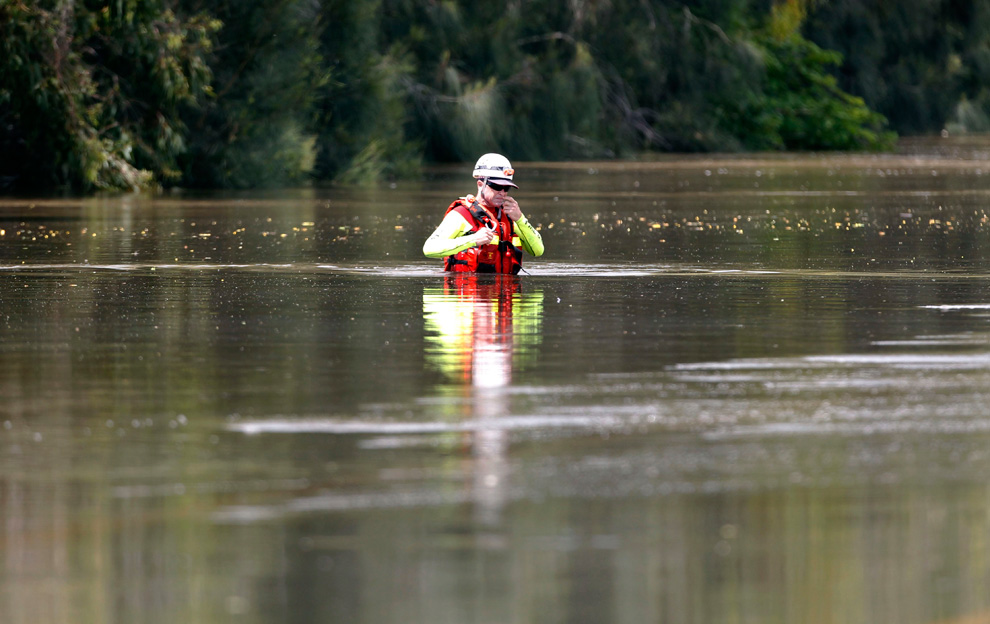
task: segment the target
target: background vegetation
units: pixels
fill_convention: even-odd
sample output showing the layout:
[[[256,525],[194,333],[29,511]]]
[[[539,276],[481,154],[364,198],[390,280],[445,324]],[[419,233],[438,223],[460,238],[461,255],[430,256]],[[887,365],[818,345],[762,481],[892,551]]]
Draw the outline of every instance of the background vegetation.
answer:
[[[483,4],[459,0],[0,0],[0,189],[80,191],[168,186],[223,188],[296,185],[314,181],[368,182],[415,174],[422,162],[472,160],[479,152],[500,150],[519,160],[625,156],[642,151],[817,150],[882,150],[892,146],[895,134],[990,129],[990,0],[701,0],[688,2],[667,0],[513,0]]]

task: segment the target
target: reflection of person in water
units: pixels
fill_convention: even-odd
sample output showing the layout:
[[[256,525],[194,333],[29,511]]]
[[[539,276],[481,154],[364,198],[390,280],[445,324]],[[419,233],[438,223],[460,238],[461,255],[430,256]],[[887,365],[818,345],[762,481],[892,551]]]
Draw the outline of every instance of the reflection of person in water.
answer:
[[[543,294],[540,290],[523,294],[519,279],[508,276],[480,276],[469,274],[456,274],[445,277],[443,288],[430,287],[424,288],[423,303],[428,336],[427,361],[451,379],[467,382],[476,387],[498,387],[510,383],[513,369],[525,367],[535,356],[535,348],[541,340],[540,328],[542,314]]]
[[[515,199],[508,194],[512,188],[518,188],[513,181],[514,170],[508,160],[500,154],[489,153],[482,156],[476,163],[473,175],[476,180],[478,194],[459,198],[450,205],[442,222],[425,242],[423,249],[424,255],[431,258],[443,258],[445,270],[454,272],[503,273],[516,274],[520,271],[523,251],[535,256],[543,255],[544,247],[540,233],[528,222]]]
[[[542,291],[522,294],[519,279],[508,275],[481,275],[462,273],[445,276],[443,287],[424,287],[423,303],[427,334],[426,362],[443,372],[448,380],[458,385],[451,390],[466,393],[467,403],[456,402],[459,419],[466,417],[459,409],[465,405],[471,410],[467,418],[473,425],[470,431],[473,460],[473,492],[480,521],[490,524],[495,523],[506,498],[508,435],[505,427],[499,426],[498,419],[512,414],[508,389],[514,370],[520,370],[532,362],[541,339]]]

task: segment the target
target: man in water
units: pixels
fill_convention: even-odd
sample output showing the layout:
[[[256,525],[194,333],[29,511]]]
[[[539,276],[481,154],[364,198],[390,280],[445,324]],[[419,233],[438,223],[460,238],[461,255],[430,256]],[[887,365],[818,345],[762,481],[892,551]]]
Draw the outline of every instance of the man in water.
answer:
[[[544,244],[538,231],[528,222],[515,199],[508,195],[510,188],[518,188],[513,181],[514,170],[508,160],[500,154],[490,153],[482,156],[476,163],[473,174],[477,185],[477,195],[468,195],[453,202],[448,208],[444,219],[424,244],[423,251],[427,257],[445,259],[445,271],[517,274],[521,268],[522,250],[536,257],[543,255]]]

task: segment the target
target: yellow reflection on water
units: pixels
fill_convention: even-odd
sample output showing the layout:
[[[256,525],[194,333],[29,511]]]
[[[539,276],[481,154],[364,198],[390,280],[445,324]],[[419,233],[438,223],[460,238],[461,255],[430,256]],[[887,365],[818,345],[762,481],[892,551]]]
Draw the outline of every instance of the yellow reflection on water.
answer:
[[[428,365],[441,372],[454,386],[454,392],[464,392],[469,413],[459,416],[479,424],[470,431],[473,482],[472,489],[477,521],[490,526],[499,522],[508,494],[508,432],[503,428],[485,425],[512,412],[508,390],[515,372],[521,371],[534,361],[541,338],[543,291],[524,292],[520,279],[506,275],[451,274],[446,276],[442,287],[425,287],[423,294],[423,309],[427,337],[425,351]]]
[[[423,307],[426,330],[426,357],[428,365],[444,374],[449,381],[481,388],[505,387],[511,382],[514,369],[518,372],[533,364],[540,343],[543,307],[543,290],[525,291],[518,277],[506,275],[452,274],[445,277],[443,287],[425,287],[423,293]]]

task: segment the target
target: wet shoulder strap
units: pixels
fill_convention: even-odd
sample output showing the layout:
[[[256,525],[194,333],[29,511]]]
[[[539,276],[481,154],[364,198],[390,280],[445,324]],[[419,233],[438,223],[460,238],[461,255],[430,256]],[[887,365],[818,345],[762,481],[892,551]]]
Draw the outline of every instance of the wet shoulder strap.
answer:
[[[468,208],[468,209],[478,223],[490,227],[487,223],[492,221],[491,216],[479,206],[479,205],[476,199]]]

